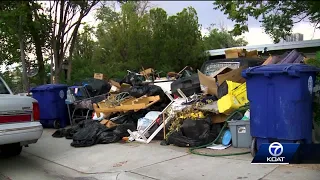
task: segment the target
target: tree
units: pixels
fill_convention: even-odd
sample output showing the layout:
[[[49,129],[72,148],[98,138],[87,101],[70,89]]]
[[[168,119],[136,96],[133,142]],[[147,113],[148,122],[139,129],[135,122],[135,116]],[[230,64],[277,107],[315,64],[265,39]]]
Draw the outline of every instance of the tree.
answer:
[[[182,67],[181,66],[189,65],[193,66],[198,67],[202,64],[204,59],[206,58],[204,54],[205,50],[203,46],[202,39],[201,30],[200,32],[201,27],[198,22],[197,12],[194,8],[188,7],[179,12],[175,15],[169,17],[168,20],[168,30],[167,28],[168,39],[166,39],[165,47],[165,52],[169,52],[168,56],[166,61],[170,68],[166,69],[168,71],[172,70],[179,71]]]
[[[248,43],[242,38],[235,39],[235,37],[234,37],[224,28],[216,29],[218,28],[208,28],[209,32],[209,34],[208,35],[203,37],[204,45],[206,50],[218,49],[234,47],[242,46],[246,46]]]
[[[93,75],[93,72],[98,71],[99,73],[101,66],[102,68],[104,67],[100,63],[95,61],[94,55],[96,50],[96,42],[91,38],[92,34],[93,28],[88,25],[85,25],[82,32],[79,32],[79,35],[76,41],[74,50],[73,55],[73,70],[71,75],[74,82],[83,80],[84,79]]]
[[[121,5],[121,11],[119,12],[107,6],[99,7],[96,17],[100,22],[97,28],[96,36],[98,40],[99,49],[97,55],[95,56],[101,64],[108,64],[108,68],[104,69],[105,73],[120,76],[124,75],[126,69],[133,69],[140,68],[149,62],[151,58],[150,49],[150,29],[148,26],[148,14],[138,15],[135,2],[130,1]],[[118,71],[121,74],[117,74]]]
[[[6,60],[2,62],[12,64],[16,62],[8,60],[15,55],[17,52],[14,52],[14,49],[7,49],[10,47],[19,49],[20,53],[20,61],[22,65],[22,73],[23,91],[29,91],[28,79],[26,70],[25,47],[27,33],[26,32],[26,20],[22,17],[27,11],[25,2],[1,2],[1,17],[0,29],[3,35],[4,39],[0,39],[5,46],[7,51],[2,54],[7,54]],[[7,40],[17,40],[19,46],[15,46],[18,44],[12,44]],[[5,38],[7,36],[10,38]]]
[[[44,84],[45,74],[43,56],[43,51],[46,47],[45,45],[47,41],[45,32],[49,29],[48,25],[49,19],[45,16],[41,10],[41,5],[34,1],[2,1],[0,4],[1,24],[0,22],[1,40],[0,39],[1,47],[1,56],[2,64],[9,65],[16,63],[22,63],[23,69],[29,69],[30,69],[29,65],[35,66],[39,73],[39,78]],[[16,59],[18,54],[17,49],[25,49],[19,52],[24,56],[24,54],[30,55],[35,53],[37,62],[34,65],[30,60],[30,56],[26,56],[20,60]],[[27,81],[26,77],[24,77],[24,85],[27,86]],[[23,70],[23,74],[26,76],[25,70]],[[19,41],[21,46],[17,45]],[[27,62],[20,62],[25,61]]]
[[[175,15],[169,17],[164,9],[158,8],[152,9],[142,14],[137,11],[137,6],[136,2],[129,1],[122,4],[120,13],[108,6],[100,7],[96,16],[100,22],[97,28],[96,35],[98,40],[97,45],[97,50],[94,56],[97,60],[97,62],[101,62],[101,66],[107,65],[103,72],[110,76],[123,76],[127,69],[134,70],[138,70],[142,67],[147,68],[151,67],[164,72],[171,71],[179,71],[186,65],[197,66],[201,65],[205,57],[201,34],[196,11],[190,7]]]
[[[219,0],[214,2],[214,9],[218,9],[224,12],[224,14],[227,14],[229,19],[230,19],[236,23],[232,31],[233,35],[239,35],[245,32],[248,32],[248,26],[247,22],[249,17],[253,17],[256,19],[263,19],[259,22],[261,22],[265,32],[271,36],[275,43],[277,43],[286,36],[291,34],[294,24],[301,22],[303,20],[309,20],[310,22],[315,24],[315,28],[320,28],[319,24],[320,20],[320,13],[319,9],[320,3],[319,1],[256,1],[225,1]]]
[[[61,1],[56,0],[48,2],[50,3],[48,10],[50,19],[52,19],[52,28],[50,33],[51,47],[53,51],[54,63],[54,72],[55,82],[58,84],[61,73],[63,69],[63,65],[67,63],[68,67],[67,76],[67,80],[70,81],[71,80],[72,60],[72,55],[77,37],[79,28],[83,19],[99,1],[98,0],[88,1],[84,0],[80,1],[63,0]]]

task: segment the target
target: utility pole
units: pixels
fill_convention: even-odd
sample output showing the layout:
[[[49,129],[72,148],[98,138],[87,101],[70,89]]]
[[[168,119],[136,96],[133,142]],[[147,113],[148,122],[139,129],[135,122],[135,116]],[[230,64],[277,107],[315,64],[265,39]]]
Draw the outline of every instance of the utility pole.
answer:
[[[26,62],[24,50],[25,50],[24,38],[22,22],[22,17],[20,14],[19,19],[19,39],[20,51],[22,66],[22,76],[23,86],[23,90],[24,92],[28,92],[29,90],[29,84],[27,74],[26,66]]]

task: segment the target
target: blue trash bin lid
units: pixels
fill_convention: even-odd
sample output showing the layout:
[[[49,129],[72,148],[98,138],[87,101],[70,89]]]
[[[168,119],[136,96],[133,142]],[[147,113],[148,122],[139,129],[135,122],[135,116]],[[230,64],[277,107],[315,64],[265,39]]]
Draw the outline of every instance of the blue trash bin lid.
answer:
[[[32,89],[31,88],[31,92],[44,91],[48,91],[58,89],[63,89],[68,87],[67,85],[63,84],[48,84],[44,85],[38,86]]]
[[[230,130],[228,130],[230,129],[226,130],[223,136],[222,140],[222,144],[225,146],[229,145],[231,141],[232,138]]]
[[[245,79],[246,78],[252,75],[258,75],[256,74],[262,75],[260,74],[265,75],[276,74],[285,73],[289,75],[295,76],[299,76],[299,73],[302,72],[319,72],[320,70],[320,68],[317,68],[313,66],[302,64],[273,64],[271,65],[264,65],[260,66],[250,67],[242,71],[242,75]]]

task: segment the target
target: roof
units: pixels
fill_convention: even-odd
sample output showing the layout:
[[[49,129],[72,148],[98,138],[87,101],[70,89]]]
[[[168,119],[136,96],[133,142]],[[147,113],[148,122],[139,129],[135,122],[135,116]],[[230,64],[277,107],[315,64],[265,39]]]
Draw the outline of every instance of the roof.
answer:
[[[210,50],[206,51],[209,52],[210,56],[214,56],[223,55],[225,54],[225,50],[237,48],[240,49],[245,49],[250,51],[252,50],[256,50],[260,52],[263,51],[271,51],[278,50],[295,49],[305,48],[316,47],[320,47],[320,39],[316,39],[318,40],[309,40],[303,41],[289,42],[274,44],[259,45],[253,46],[249,46],[235,47],[222,49]]]

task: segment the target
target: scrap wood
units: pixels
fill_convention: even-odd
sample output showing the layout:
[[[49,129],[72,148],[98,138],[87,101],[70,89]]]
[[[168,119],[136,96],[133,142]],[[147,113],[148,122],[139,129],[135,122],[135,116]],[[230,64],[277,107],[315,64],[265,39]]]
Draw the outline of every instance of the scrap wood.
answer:
[[[141,75],[146,76],[147,76],[153,73],[154,71],[155,70],[151,68],[145,69],[142,67],[142,71],[140,73]]]
[[[139,98],[131,98],[127,99],[120,103],[120,105],[116,106],[109,105],[111,106],[98,107],[98,105],[97,104],[93,104],[93,108],[94,110],[97,114],[98,115],[99,115],[101,111],[102,113],[117,112],[123,112],[132,111],[130,110],[136,111],[147,108],[154,104],[160,100],[160,96],[159,95],[155,96],[149,96],[149,97],[145,95]]]
[[[116,126],[119,125],[113,122],[114,121],[103,119],[105,120],[100,121],[100,124],[102,124],[106,126],[107,128],[111,128]]]
[[[274,58],[270,55],[264,62],[262,65],[267,65],[271,63],[272,62],[272,58]]]

